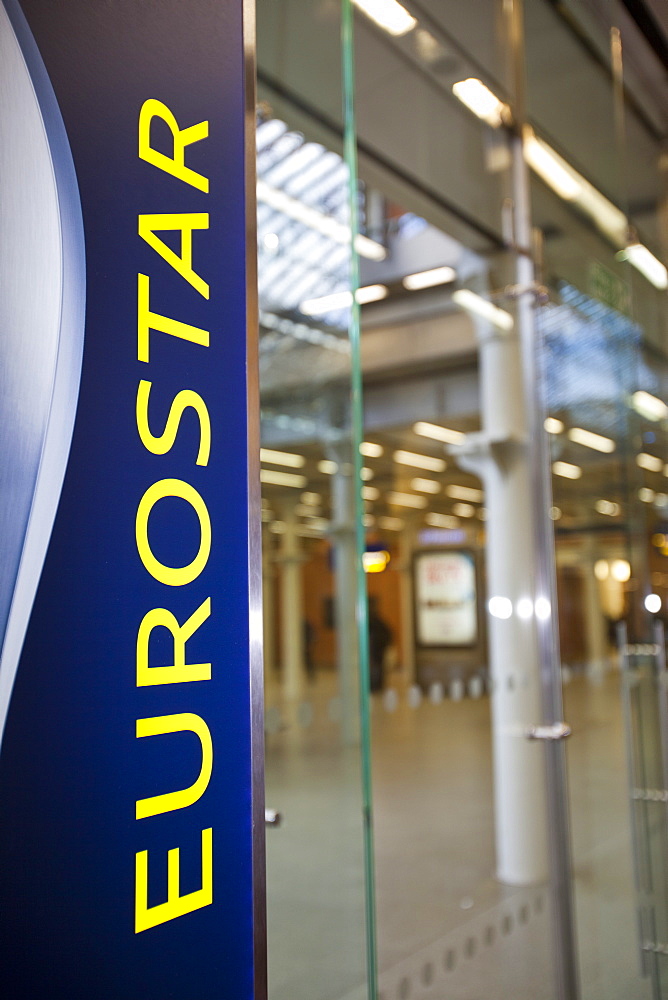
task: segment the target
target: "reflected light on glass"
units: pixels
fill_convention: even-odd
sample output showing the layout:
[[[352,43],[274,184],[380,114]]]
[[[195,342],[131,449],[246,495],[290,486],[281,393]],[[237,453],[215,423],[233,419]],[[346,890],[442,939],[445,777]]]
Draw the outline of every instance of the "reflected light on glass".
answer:
[[[656,497],[655,491],[649,488],[644,487],[638,490],[638,497],[641,502],[648,503],[653,503]]]
[[[275,233],[269,233],[264,235],[262,241],[265,248],[272,251],[278,249],[280,242],[279,236]]]
[[[283,465],[295,468],[300,468],[304,466],[305,462],[304,456],[265,448],[260,448],[260,460],[265,463]]]
[[[365,573],[379,573],[385,571],[390,559],[390,553],[384,550],[380,551],[367,551],[362,554],[363,565]]]
[[[465,439],[465,433],[437,425],[424,421],[418,421],[413,427],[413,431],[417,436],[422,436],[436,440],[440,442],[452,444],[461,444]]]
[[[636,457],[636,463],[639,467],[651,472],[661,472],[663,469],[663,463],[661,459],[648,453],[641,452]]]
[[[509,619],[512,614],[512,603],[509,598],[500,596],[492,596],[488,602],[488,610],[490,615],[498,619],[505,620]]]
[[[486,320],[498,328],[507,331],[511,330],[514,326],[514,320],[511,314],[501,309],[479,295],[467,289],[459,289],[452,294],[453,301],[463,309],[476,315]]]
[[[476,510],[471,504],[465,503],[457,503],[453,505],[453,512],[456,516],[469,518],[475,516]]]
[[[557,461],[552,464],[552,470],[554,474],[564,478],[575,480],[580,478],[582,475],[582,470],[579,466],[569,463],[561,461]]]
[[[387,287],[381,284],[375,284],[358,288],[355,294],[355,298],[360,305],[368,304],[374,302],[379,301],[387,297],[388,293]]]
[[[324,315],[331,312],[352,307],[353,298],[352,293],[347,290],[315,298],[304,300],[300,305],[299,309],[303,315],[312,316]],[[354,296],[359,304],[366,304],[381,300],[387,296],[388,292],[385,286],[378,284],[359,288]]]
[[[604,581],[610,576],[610,566],[607,560],[603,559],[596,560],[594,567],[594,574],[597,580]]]
[[[361,470],[361,477],[363,481],[367,481],[371,480],[374,476],[374,472],[371,468],[367,467],[363,467]]]
[[[507,106],[478,78],[468,78],[453,84],[452,89],[454,96],[479,118],[493,127],[498,127],[503,123],[504,114],[507,110]]]
[[[410,14],[397,0],[353,0],[354,5],[371,20],[386,32],[395,37],[403,36],[412,30],[417,25],[417,19]]]
[[[554,521],[560,520],[562,516],[562,510],[557,506],[552,506],[548,512],[549,518]]]
[[[404,450],[398,450],[393,453],[393,458],[396,463],[435,472],[441,472],[445,470],[446,466],[445,460]]]
[[[629,561],[622,559],[618,559],[611,563],[610,572],[611,578],[618,582],[627,582],[631,576],[631,567]]]
[[[547,432],[555,435],[564,432],[564,426],[563,422],[553,417],[547,417],[544,422],[544,427]]]
[[[606,453],[610,453],[614,452],[616,446],[613,440],[602,435],[578,427],[574,427],[569,430],[567,435],[570,440],[581,445],[600,452]]]
[[[321,495],[317,493],[308,491],[301,494],[301,499],[302,503],[312,506],[319,506],[321,502]]]
[[[425,522],[430,525],[435,527],[450,528],[456,528],[459,526],[459,522],[458,518],[452,515],[446,515],[438,513],[427,513],[425,516]]]
[[[376,487],[368,486],[364,486],[361,491],[363,499],[372,501],[377,500],[380,496],[380,491]]]
[[[436,286],[454,281],[456,277],[456,273],[455,269],[449,266],[444,266],[408,275],[402,281],[403,286],[408,290],[419,290]]]
[[[594,505],[596,511],[601,514],[608,516],[617,516],[620,511],[620,507],[618,503],[603,499],[596,501]]]
[[[644,604],[647,611],[653,614],[657,613],[661,610],[662,602],[661,598],[658,594],[652,593],[645,598]]]
[[[665,290],[668,286],[668,271],[662,262],[657,259],[645,246],[639,243],[635,243],[628,246],[617,255],[618,259],[626,260],[642,274],[652,284],[659,290]]]
[[[658,421],[668,417],[668,406],[661,400],[655,396],[645,391],[641,390],[632,394],[631,399],[631,405],[634,410],[642,416],[652,421]]]

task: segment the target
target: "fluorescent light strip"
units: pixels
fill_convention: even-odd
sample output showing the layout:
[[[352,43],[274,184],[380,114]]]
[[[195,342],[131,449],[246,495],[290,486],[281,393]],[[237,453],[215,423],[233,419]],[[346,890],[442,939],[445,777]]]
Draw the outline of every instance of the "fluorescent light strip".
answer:
[[[461,444],[465,439],[466,435],[462,432],[423,421],[420,421],[413,425],[413,431],[417,436],[422,436],[436,440],[440,442],[452,444]]]
[[[305,492],[301,496],[301,501],[305,504],[313,506],[319,506],[321,502],[321,495],[317,493],[313,492]]]
[[[564,159],[558,154],[544,141],[536,137],[532,131],[528,131],[525,137],[524,146],[524,155],[527,163],[555,193],[565,200],[574,201],[582,191],[582,187],[576,173]]]
[[[616,516],[620,513],[620,508],[619,504],[603,499],[602,499],[595,502],[595,508],[597,512],[609,516]]]
[[[446,464],[445,460],[408,451],[402,450],[398,450],[393,453],[393,458],[396,463],[435,472],[443,472],[446,468]]]
[[[511,314],[499,308],[479,295],[467,289],[459,289],[452,294],[452,298],[461,308],[486,320],[498,328],[507,331],[511,330],[514,326],[514,320]]]
[[[579,466],[569,463],[561,461],[555,461],[552,465],[552,470],[554,474],[564,478],[575,480],[581,478],[582,474],[582,470]]]
[[[480,503],[483,499],[483,492],[478,489],[452,484],[445,487],[445,493],[450,497],[455,499]]]
[[[350,227],[276,188],[261,180],[257,180],[257,199],[277,211],[328,237],[340,245],[348,245],[351,241],[351,232]],[[379,261],[386,259],[387,251],[383,246],[365,236],[358,235],[355,240],[355,249],[358,254],[368,259]]]
[[[372,457],[377,458],[383,456],[384,450],[382,446],[376,443],[363,441],[360,445],[359,449],[361,454],[366,457]]]
[[[405,527],[405,523],[402,519],[390,516],[383,516],[378,519],[378,527],[388,530],[400,531]]]
[[[380,491],[375,487],[367,486],[362,487],[362,495],[363,499],[372,501],[377,500],[380,496]]]
[[[354,5],[383,30],[395,37],[403,36],[412,30],[418,22],[397,0],[353,0]]]
[[[639,243],[629,244],[617,257],[627,261],[633,266],[651,283],[659,290],[665,290],[668,286],[668,271],[662,262],[657,259],[645,246]]]
[[[260,469],[260,479],[262,483],[303,489],[307,482],[306,476],[272,470]]]
[[[325,460],[318,461],[317,467],[318,471],[322,473],[327,475],[331,475],[335,474],[338,470],[338,466],[336,462],[329,460]]]
[[[652,421],[659,421],[668,417],[668,406],[659,398],[645,391],[641,390],[635,392],[631,397],[631,407],[642,416]]]
[[[446,528],[456,528],[459,526],[459,522],[458,518],[452,515],[447,515],[436,513],[429,513],[425,515],[425,521],[432,526]]]
[[[656,472],[661,472],[663,469],[663,463],[661,459],[648,453],[639,453],[636,457],[636,462],[638,466],[649,471]]]
[[[638,497],[641,502],[648,503],[653,503],[656,497],[656,494],[654,490],[645,487],[638,489]]]
[[[449,266],[444,266],[408,275],[402,279],[402,285],[408,290],[413,291],[433,287],[454,281],[457,275],[455,269]]]
[[[386,501],[389,505],[404,506],[415,508],[424,508],[427,504],[427,497],[419,496],[396,491],[391,491],[386,496]]]
[[[374,476],[374,471],[366,466],[361,469],[361,477],[363,481],[367,481],[371,480]]]
[[[493,127],[498,127],[502,124],[504,113],[508,110],[506,105],[478,78],[470,78],[456,82],[452,87],[453,95],[480,119]]]
[[[605,453],[611,453],[615,451],[616,446],[614,441],[609,438],[582,428],[574,427],[569,430],[567,434],[569,440],[594,450]]]
[[[261,462],[272,464],[284,465],[289,467],[300,468],[304,466],[305,462],[304,456],[265,448],[260,448],[260,455]]]
[[[564,428],[564,422],[552,417],[547,417],[544,422],[544,427],[547,432],[555,435],[563,432]]]
[[[302,314],[312,316],[323,315],[327,313],[352,307],[353,296],[350,291],[346,290],[325,296],[304,300],[299,307]],[[386,286],[377,284],[359,288],[354,295],[359,304],[367,304],[384,299],[388,293]]]
[[[418,477],[411,480],[410,487],[416,491],[432,494],[436,494],[440,492],[441,486],[439,482]]]
[[[476,510],[472,505],[466,503],[457,503],[453,505],[453,513],[458,516],[467,518],[475,516]]]

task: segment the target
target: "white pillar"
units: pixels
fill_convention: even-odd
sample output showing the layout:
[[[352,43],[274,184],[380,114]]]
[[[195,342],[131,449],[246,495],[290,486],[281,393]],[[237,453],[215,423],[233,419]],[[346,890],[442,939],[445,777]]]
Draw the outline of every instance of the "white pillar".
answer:
[[[496,329],[484,320],[476,320],[479,340],[482,434],[470,435],[459,454],[460,464],[481,476],[485,485],[487,586],[491,612],[488,617],[493,739],[496,855],[498,879],[510,885],[525,885],[544,881],[548,873],[547,823],[543,752],[542,744],[526,740],[527,727],[541,723],[542,715],[538,646],[534,612],[535,539],[531,505],[531,478],[528,460],[526,412],[523,399],[521,356],[516,332]]]
[[[300,545],[300,539],[296,532],[297,520],[292,508],[285,510],[283,517],[285,529],[280,536],[280,545],[276,560],[280,573],[281,660],[283,692],[287,701],[299,700],[304,687],[305,670],[304,659],[304,629],[302,567],[303,558]]]

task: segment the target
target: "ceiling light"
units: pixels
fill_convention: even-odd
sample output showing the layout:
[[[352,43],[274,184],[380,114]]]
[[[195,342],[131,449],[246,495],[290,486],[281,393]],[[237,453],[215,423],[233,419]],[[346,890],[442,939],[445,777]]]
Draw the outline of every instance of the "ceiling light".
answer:
[[[302,314],[309,316],[316,316],[351,307],[353,302],[353,297],[351,292],[347,290],[315,298],[304,300],[299,307]],[[376,284],[359,288],[354,296],[359,304],[366,304],[383,299],[389,294],[386,286]]]
[[[365,527],[370,527],[374,525],[376,520],[372,514],[364,514],[362,518],[362,522]]]
[[[613,452],[616,446],[614,441],[609,438],[582,428],[574,427],[569,430],[567,435],[570,440],[581,445],[600,452],[609,453]]]
[[[279,236],[275,233],[269,233],[264,236],[262,241],[265,248],[272,251],[278,249],[280,242]]]
[[[335,474],[338,470],[338,466],[336,462],[329,460],[324,459],[318,462],[317,468],[319,472],[327,475],[331,475]]]
[[[408,275],[402,279],[402,284],[408,290],[414,291],[436,286],[454,281],[457,275],[455,269],[449,266],[444,266]]]
[[[398,531],[403,529],[405,522],[399,518],[388,516],[383,516],[378,519],[378,526],[387,530],[394,530]]]
[[[364,482],[371,480],[374,477],[374,473],[372,469],[364,466],[361,470],[361,477]]]
[[[395,37],[403,36],[412,30],[417,23],[417,19],[410,14],[397,0],[353,0],[354,4],[368,17],[381,28]]]
[[[612,562],[611,567],[611,574],[613,578],[619,582],[627,582],[631,576],[631,567],[629,561],[622,559],[617,559]]]
[[[379,444],[372,442],[367,442],[365,441],[360,444],[359,449],[360,453],[365,456],[377,458],[382,456],[384,452],[383,447]]]
[[[629,245],[617,255],[618,259],[626,260],[640,272],[651,283],[659,290],[665,290],[668,286],[668,271],[662,262],[657,259],[645,246],[639,243]]]
[[[386,568],[390,560],[390,552],[384,551],[367,551],[362,554],[363,566],[365,573],[376,573],[383,572]]]
[[[482,502],[483,498],[483,493],[481,490],[460,485],[452,484],[445,487],[445,493],[452,498],[460,500],[476,502]]]
[[[547,433],[553,434],[555,435],[563,432],[564,428],[564,423],[561,421],[553,417],[547,417],[544,421],[544,427]]]
[[[467,289],[459,289],[452,294],[452,298],[460,307],[481,317],[500,329],[507,331],[513,329],[514,323],[512,315],[506,311],[499,308],[479,295]]]
[[[488,602],[488,609],[491,616],[503,620],[509,619],[512,615],[512,603],[508,597],[492,596]]]
[[[455,444],[462,444],[466,436],[462,432],[423,421],[420,421],[413,425],[413,432],[419,436],[427,437],[444,443]]]
[[[456,528],[459,526],[459,522],[458,518],[452,515],[446,515],[438,513],[429,513],[425,515],[425,521],[432,526],[446,528]]]
[[[305,504],[312,506],[319,506],[321,502],[321,495],[317,493],[313,492],[304,492],[301,496],[301,501]]]
[[[456,82],[452,87],[453,94],[479,118],[494,127],[499,127],[502,123],[507,106],[478,78],[469,78],[465,80]]]
[[[257,180],[257,200],[268,205],[276,211],[328,237],[340,245],[349,245],[351,241],[351,231],[349,226],[291,196],[261,180]],[[355,239],[355,249],[359,255],[372,260],[380,261],[386,259],[387,251],[383,246],[365,236],[357,235]]]
[[[620,511],[620,507],[618,503],[609,501],[604,499],[600,499],[595,502],[595,510],[599,513],[609,516],[617,516]]]
[[[652,593],[645,598],[644,605],[647,611],[654,614],[658,613],[661,609],[662,603],[661,597],[659,595]]]
[[[557,461],[552,464],[552,470],[555,475],[575,480],[580,478],[582,475],[582,470],[579,466],[569,463],[561,461]]]
[[[568,163],[545,142],[537,138],[531,130],[527,130],[524,141],[524,157],[529,166],[540,176],[543,181],[565,200],[571,201],[575,200],[582,190],[579,176]]]
[[[562,516],[562,510],[557,506],[551,506],[548,512],[548,515],[551,520],[556,521],[560,520]]]
[[[419,496],[396,491],[391,491],[386,496],[386,500],[389,505],[404,506],[415,508],[424,508],[427,503],[427,497]]]
[[[668,406],[661,400],[655,396],[645,391],[640,390],[635,392],[631,397],[631,405],[634,410],[642,416],[652,421],[658,421],[668,417]]]
[[[610,566],[607,560],[603,559],[596,560],[594,567],[594,572],[596,579],[602,582],[607,579],[610,573]]]
[[[410,483],[411,489],[421,492],[436,494],[440,492],[441,486],[439,482],[422,478],[413,478]]]
[[[300,468],[304,466],[305,462],[304,456],[297,454],[293,454],[264,448],[260,448],[260,457],[261,461],[266,463],[283,465],[295,468]]]
[[[653,503],[656,497],[656,494],[654,490],[644,487],[638,490],[638,497],[641,502],[649,503]]]
[[[367,486],[362,487],[362,497],[366,500],[377,500],[380,496],[380,491],[375,487]]]
[[[262,483],[297,488],[302,488],[306,485],[307,481],[305,476],[296,474],[279,472],[281,471],[260,469],[260,480]]]
[[[273,521],[269,526],[269,531],[276,534],[282,534],[286,533],[287,527],[285,522],[279,520],[277,521]]]
[[[473,517],[477,511],[471,504],[465,503],[457,503],[453,505],[453,513],[460,517]]]
[[[648,453],[639,453],[636,457],[636,462],[638,466],[652,472],[661,472],[663,468],[663,463],[661,459]]]
[[[445,470],[446,464],[445,460],[404,450],[398,450],[393,453],[393,458],[396,463],[435,472],[441,472]]]

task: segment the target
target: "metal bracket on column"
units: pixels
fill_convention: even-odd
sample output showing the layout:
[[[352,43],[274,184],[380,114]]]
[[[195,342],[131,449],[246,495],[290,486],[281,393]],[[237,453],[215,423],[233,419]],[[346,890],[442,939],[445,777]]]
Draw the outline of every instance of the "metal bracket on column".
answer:
[[[572,731],[571,727],[564,722],[558,722],[548,725],[535,725],[531,726],[527,729],[525,734],[527,739],[532,740],[539,740],[551,742],[559,741],[571,735]]]

